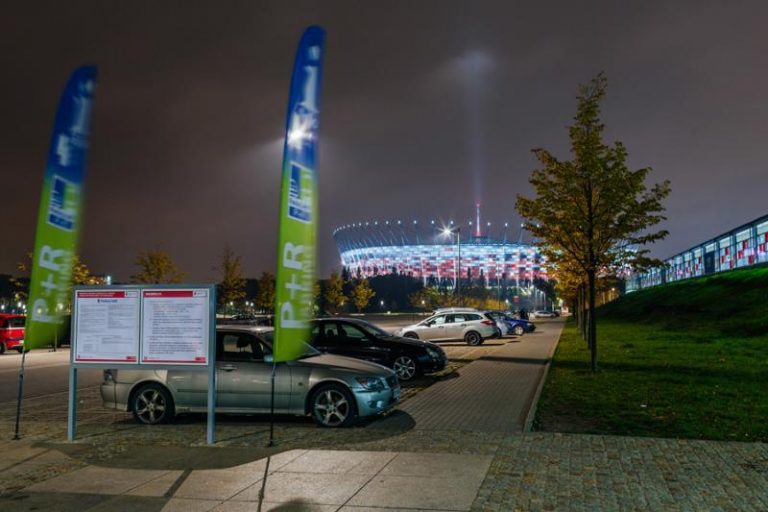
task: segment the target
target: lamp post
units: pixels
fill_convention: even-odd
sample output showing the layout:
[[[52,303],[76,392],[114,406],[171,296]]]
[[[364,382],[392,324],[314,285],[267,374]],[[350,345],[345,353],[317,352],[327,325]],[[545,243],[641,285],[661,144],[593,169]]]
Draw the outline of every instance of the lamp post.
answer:
[[[461,256],[460,227],[453,228],[444,228],[443,233],[447,235],[452,234],[456,235],[457,250],[458,256],[456,268],[456,292],[458,301],[460,306],[462,305],[461,296],[460,282],[461,278]]]

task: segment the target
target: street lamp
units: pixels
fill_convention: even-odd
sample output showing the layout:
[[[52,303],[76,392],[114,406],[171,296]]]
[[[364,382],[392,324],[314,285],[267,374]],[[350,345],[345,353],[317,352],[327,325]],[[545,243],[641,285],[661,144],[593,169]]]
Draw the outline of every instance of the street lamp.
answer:
[[[456,269],[456,292],[458,301],[460,306],[462,304],[461,297],[460,283],[461,277],[461,258],[460,227],[450,228],[445,227],[443,231],[444,235],[456,234],[457,251],[458,255]]]

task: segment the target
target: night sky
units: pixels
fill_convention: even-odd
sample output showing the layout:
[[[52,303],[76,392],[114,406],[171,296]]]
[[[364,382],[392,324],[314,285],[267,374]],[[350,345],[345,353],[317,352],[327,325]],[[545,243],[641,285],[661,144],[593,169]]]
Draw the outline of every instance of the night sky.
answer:
[[[0,273],[15,273],[15,264],[32,248],[40,189],[56,105],[69,73],[80,64],[95,63],[100,71],[87,169],[85,218],[81,255],[93,272],[128,280],[137,252],[156,247],[167,249],[193,282],[216,280],[214,268],[226,243],[241,256],[247,277],[275,270],[278,189],[288,85],[296,46],[304,26],[320,23],[327,31],[320,134],[320,275],[325,276],[339,263],[331,232],[337,225],[366,220],[470,220],[477,200],[483,204],[483,222],[520,224],[514,208],[516,193],[531,194],[528,177],[537,164],[530,150],[541,146],[568,158],[567,126],[575,113],[577,86],[604,70],[610,83],[603,111],[608,139],[624,141],[633,167],[652,166],[651,181],[672,180],[672,193],[667,202],[669,238],[653,247],[654,255],[664,258],[767,212],[768,56],[768,2],[632,2],[547,2],[545,7],[500,2],[145,2],[14,2],[4,6],[0,33],[2,120],[0,127],[0,215],[3,237]]]

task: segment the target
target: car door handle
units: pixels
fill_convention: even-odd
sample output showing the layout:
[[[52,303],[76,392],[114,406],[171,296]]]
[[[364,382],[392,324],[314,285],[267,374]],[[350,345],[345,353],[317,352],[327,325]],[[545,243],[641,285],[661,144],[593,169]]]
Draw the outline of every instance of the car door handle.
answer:
[[[467,324],[464,323],[460,325],[463,327],[467,325]]]
[[[229,364],[221,366],[221,370],[228,372],[230,372],[236,370],[237,368],[236,366]]]

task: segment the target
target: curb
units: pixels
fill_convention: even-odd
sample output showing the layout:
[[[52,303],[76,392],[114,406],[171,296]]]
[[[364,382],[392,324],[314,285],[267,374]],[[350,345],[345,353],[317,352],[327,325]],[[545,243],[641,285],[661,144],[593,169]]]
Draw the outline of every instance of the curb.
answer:
[[[551,350],[548,356],[548,360],[545,366],[534,394],[525,421],[523,429],[523,433],[531,432],[533,422],[537,409],[538,402],[551,364],[554,353],[559,343],[559,341],[562,335],[562,330],[557,340],[553,345]],[[563,324],[563,331],[565,327],[565,323]]]

